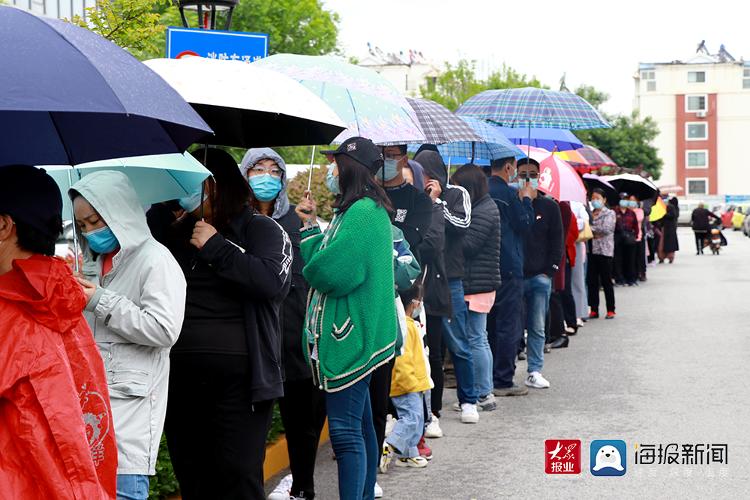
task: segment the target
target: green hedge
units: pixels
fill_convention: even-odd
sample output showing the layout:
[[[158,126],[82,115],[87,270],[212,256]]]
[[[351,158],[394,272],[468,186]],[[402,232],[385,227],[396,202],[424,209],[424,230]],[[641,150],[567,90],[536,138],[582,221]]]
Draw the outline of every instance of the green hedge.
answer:
[[[156,466],[156,475],[150,478],[150,500],[161,500],[166,498],[179,492],[179,486],[173,470],[166,442],[166,438],[163,434],[161,441]],[[274,405],[271,427],[267,437],[267,444],[274,443],[283,432],[283,426],[280,415],[278,404]]]

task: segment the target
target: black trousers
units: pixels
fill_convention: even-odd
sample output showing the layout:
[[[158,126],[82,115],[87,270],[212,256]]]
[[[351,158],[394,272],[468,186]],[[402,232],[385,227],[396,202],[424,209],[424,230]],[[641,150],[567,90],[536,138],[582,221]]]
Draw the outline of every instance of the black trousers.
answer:
[[[549,309],[546,332],[546,343],[550,343],[553,342],[565,334],[564,326],[564,311],[561,291],[553,291],[550,296],[549,305]]]
[[[309,500],[315,497],[314,478],[314,472],[320,435],[326,418],[325,393],[315,386],[311,377],[310,379],[288,381],[284,382],[284,397],[278,400],[287,443],[291,472],[293,476],[292,496],[301,497]]]
[[[386,418],[389,411],[391,379],[395,358],[388,363],[381,366],[373,371],[369,386],[374,428],[379,449],[383,446],[385,435]]]
[[[569,264],[566,264],[566,269],[565,288],[562,292],[562,303],[565,323],[570,327],[575,328],[577,327],[577,314],[575,300],[572,291],[572,269]]]
[[[705,239],[707,236],[708,232],[706,231],[694,231],[695,240],[697,253],[703,254],[703,248]]]
[[[615,298],[614,289],[612,283],[612,258],[600,255],[593,254],[589,254],[587,278],[588,286],[588,302],[593,312],[598,312],[599,304],[599,291],[600,285],[604,290],[607,312],[615,312]]]
[[[641,241],[637,243],[636,254],[636,260],[635,264],[636,276],[639,278],[645,278],[647,270],[646,263],[647,265],[646,254],[646,239],[644,236]]]
[[[636,264],[637,244],[627,245],[629,244],[620,243],[616,245],[615,280],[619,283],[624,282],[628,284],[637,282]]]
[[[248,378],[248,358],[240,355],[202,354],[180,354],[171,356],[168,402],[165,429],[174,471],[179,482],[182,498],[186,500],[241,499],[265,499],[263,469],[266,437],[272,417],[273,401],[251,402]]]
[[[431,372],[431,377],[435,386],[431,391],[431,410],[433,414],[439,418],[441,414],[444,383],[443,360],[444,345],[443,338],[443,318],[439,316],[426,316],[426,340],[429,351],[429,360]]]

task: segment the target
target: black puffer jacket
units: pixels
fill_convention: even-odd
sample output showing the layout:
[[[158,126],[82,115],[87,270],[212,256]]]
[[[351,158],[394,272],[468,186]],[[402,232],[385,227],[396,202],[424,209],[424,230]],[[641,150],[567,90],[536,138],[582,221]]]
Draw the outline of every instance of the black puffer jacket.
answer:
[[[472,215],[471,223],[463,240],[463,249],[465,260],[465,272],[463,280],[464,294],[469,295],[490,292],[496,290],[501,285],[500,268],[500,249],[501,242],[500,225],[501,221],[499,210],[491,197],[487,194],[473,204],[471,210]]]

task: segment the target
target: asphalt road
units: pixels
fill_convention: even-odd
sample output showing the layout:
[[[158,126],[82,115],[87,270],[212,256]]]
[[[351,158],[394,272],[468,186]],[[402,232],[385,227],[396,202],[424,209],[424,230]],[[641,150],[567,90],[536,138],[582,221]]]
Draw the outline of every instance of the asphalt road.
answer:
[[[547,390],[534,390],[526,397],[501,398],[496,412],[482,413],[478,425],[460,424],[458,414],[448,409],[455,399],[455,390],[447,389],[442,422],[445,438],[429,440],[435,457],[426,469],[394,469],[377,478],[388,499],[446,499],[630,497],[637,495],[650,498],[750,498],[750,393],[747,367],[750,360],[750,240],[738,233],[725,232],[729,243],[720,256],[695,256],[691,231],[680,228],[681,249],[673,265],[664,264],[648,269],[648,282],[637,288],[616,288],[618,319],[589,321],[571,341],[571,347],[546,354],[544,374],[553,386]],[[635,465],[633,453],[636,444],[728,444],[728,465]],[[594,477],[589,470],[589,443],[595,439],[623,439],[627,445],[627,473],[621,477]],[[549,475],[544,472],[544,442],[548,439],[580,439],[582,443],[582,473],[577,475]],[[338,499],[336,465],[329,445],[320,449],[316,473],[317,499]],[[517,370],[518,382],[522,382],[526,366],[522,361]]]

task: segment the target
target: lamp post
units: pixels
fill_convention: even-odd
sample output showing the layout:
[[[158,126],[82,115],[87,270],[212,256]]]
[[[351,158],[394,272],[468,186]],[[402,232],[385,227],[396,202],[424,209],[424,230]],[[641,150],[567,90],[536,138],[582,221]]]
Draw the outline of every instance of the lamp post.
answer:
[[[175,0],[180,12],[181,18],[184,27],[189,28],[189,24],[184,10],[196,11],[198,20],[198,28],[205,29],[216,29],[217,13],[224,13],[225,17],[224,30],[229,30],[231,23],[233,10],[238,4],[240,0]]]

